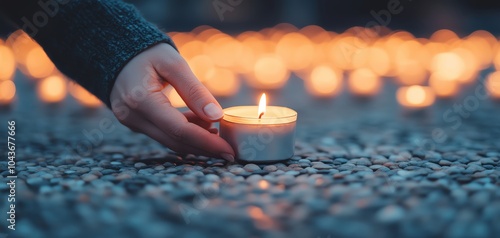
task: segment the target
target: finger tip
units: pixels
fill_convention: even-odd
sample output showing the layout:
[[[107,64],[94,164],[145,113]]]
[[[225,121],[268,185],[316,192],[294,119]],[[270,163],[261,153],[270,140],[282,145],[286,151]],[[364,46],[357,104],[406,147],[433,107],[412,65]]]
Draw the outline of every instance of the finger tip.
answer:
[[[214,103],[208,103],[203,109],[203,111],[208,118],[209,119],[212,121],[217,121],[219,120],[224,116],[222,108]]]

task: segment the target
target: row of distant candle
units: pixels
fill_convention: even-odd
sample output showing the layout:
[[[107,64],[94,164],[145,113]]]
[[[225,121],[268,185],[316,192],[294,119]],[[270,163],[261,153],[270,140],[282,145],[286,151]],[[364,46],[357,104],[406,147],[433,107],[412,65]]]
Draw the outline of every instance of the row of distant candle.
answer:
[[[429,38],[416,38],[408,32],[402,31],[382,34],[371,29],[354,27],[341,34],[324,30],[317,26],[310,26],[298,29],[288,24],[280,24],[272,28],[267,28],[257,32],[249,31],[233,36],[221,32],[211,27],[203,26],[186,33],[173,32],[169,34],[197,77],[215,96],[232,96],[238,92],[243,79],[252,87],[259,89],[278,89],[284,86],[292,73],[303,79],[306,90],[311,94],[318,97],[333,97],[343,90],[346,77],[347,87],[352,94],[365,97],[375,96],[379,92],[387,77],[394,78],[397,83],[403,86],[421,85],[421,87],[409,87],[423,89],[430,98],[441,97],[452,97],[458,94],[463,85],[474,81],[480,71],[493,65],[500,70],[499,43],[495,37],[486,31],[477,31],[462,39],[450,30],[439,30]],[[12,80],[16,67],[32,79],[40,79],[37,87],[41,100],[48,102],[56,102],[65,99],[67,88],[66,79],[60,74],[40,46],[21,31],[16,31],[4,42],[0,40],[0,80]],[[85,106],[96,107],[101,105],[97,99],[80,87],[73,85],[70,91]],[[500,98],[500,73],[493,73],[485,81],[491,96]],[[185,105],[175,91],[169,88],[164,91],[177,107]],[[0,92],[0,101],[8,102],[13,93],[4,93]],[[15,86],[11,83],[1,82],[11,85],[0,90],[4,91]],[[400,104],[407,105],[397,96]],[[57,87],[61,92],[54,91]]]

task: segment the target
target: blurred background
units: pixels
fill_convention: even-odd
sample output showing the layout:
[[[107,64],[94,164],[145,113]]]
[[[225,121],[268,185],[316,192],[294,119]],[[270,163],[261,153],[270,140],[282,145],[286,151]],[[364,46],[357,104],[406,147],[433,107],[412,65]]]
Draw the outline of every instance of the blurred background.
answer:
[[[255,103],[257,95],[264,91],[271,95],[271,103],[301,108],[311,104],[311,100],[324,102],[334,98],[342,98],[350,102],[355,98],[383,106],[384,110],[398,105],[406,109],[420,109],[433,106],[438,100],[460,98],[474,93],[475,85],[487,90],[491,99],[500,99],[500,73],[496,73],[496,68],[500,67],[499,43],[497,37],[500,33],[499,14],[500,3],[486,0],[434,1],[391,0],[387,1],[328,1],[324,0],[306,1],[247,1],[243,0],[181,1],[149,0],[145,1],[128,1],[138,7],[145,17],[171,36],[196,75],[225,106]],[[9,29],[3,29],[4,36],[0,43],[0,104],[14,109],[23,103],[16,94],[28,99],[35,89],[38,103],[57,104],[68,100],[87,108],[102,108],[101,103],[78,85],[69,82],[56,68],[37,43],[19,30],[8,34]],[[176,106],[183,107],[183,103],[174,90],[166,87],[165,92]],[[12,81],[17,77],[24,78],[17,84]],[[312,103],[320,108],[326,106],[321,103]],[[22,88],[23,83],[30,86]]]
[[[500,5],[499,1],[483,0],[400,0],[396,1],[382,0],[376,0],[368,1],[364,0],[342,1],[314,0],[309,1],[293,0],[267,0],[199,1],[194,0],[180,1],[156,0],[133,0],[128,2],[135,4],[148,18],[168,31],[189,31],[200,25],[209,25],[225,31],[238,33],[244,30],[258,30],[285,22],[290,23],[300,28],[313,24],[318,25],[330,31],[342,32],[354,26],[364,26],[374,19],[370,12],[375,11],[387,10],[389,3],[402,6],[401,12],[393,15],[389,28],[394,29],[400,29],[409,31],[419,37],[428,37],[434,32],[442,28],[450,29],[463,36],[480,28],[495,34],[499,32],[500,26],[493,23],[498,22]],[[224,21],[220,19],[213,5],[229,5],[228,11],[224,15]],[[230,3],[236,3],[234,8]]]

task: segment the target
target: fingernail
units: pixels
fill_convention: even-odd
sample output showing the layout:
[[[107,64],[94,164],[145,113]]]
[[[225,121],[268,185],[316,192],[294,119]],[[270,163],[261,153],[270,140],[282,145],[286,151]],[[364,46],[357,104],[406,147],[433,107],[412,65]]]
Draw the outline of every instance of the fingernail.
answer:
[[[212,128],[208,129],[209,132],[213,134],[217,134],[218,133],[218,129],[216,128]]]
[[[210,118],[212,120],[217,120],[223,117],[223,113],[222,109],[215,104],[213,103],[208,103],[203,109],[204,112],[206,116]]]
[[[234,156],[230,154],[226,153],[222,153],[221,156],[222,158],[230,162],[234,162]]]

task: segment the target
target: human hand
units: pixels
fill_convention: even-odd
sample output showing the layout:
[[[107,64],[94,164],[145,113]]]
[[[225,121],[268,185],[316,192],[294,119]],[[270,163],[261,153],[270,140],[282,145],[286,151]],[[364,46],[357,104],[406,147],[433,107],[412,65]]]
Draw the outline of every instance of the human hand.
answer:
[[[222,108],[208,90],[197,79],[186,62],[173,47],[165,43],[161,43],[139,54],[126,64],[117,77],[110,96],[112,111],[121,123],[133,130],[147,135],[171,149],[180,153],[203,155],[213,157],[220,157],[229,161],[234,161],[234,151],[228,143],[216,134],[217,128],[211,128],[212,122],[219,120],[223,117]],[[171,84],[179,93],[191,111],[182,113],[172,106],[162,91],[167,84]]]

